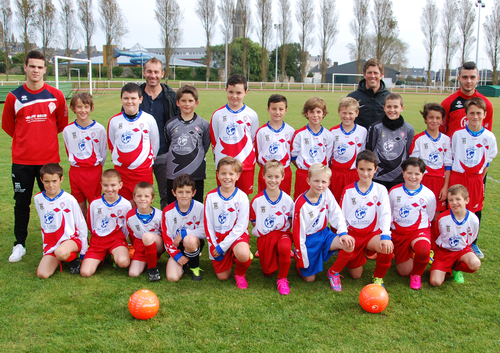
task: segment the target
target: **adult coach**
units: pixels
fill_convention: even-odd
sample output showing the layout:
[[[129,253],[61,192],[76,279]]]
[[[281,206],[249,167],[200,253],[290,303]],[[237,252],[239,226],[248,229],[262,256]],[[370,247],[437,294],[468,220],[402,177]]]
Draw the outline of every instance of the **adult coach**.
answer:
[[[164,75],[163,63],[156,58],[151,58],[144,64],[144,76],[147,82],[140,86],[143,94],[143,100],[139,108],[155,117],[160,135],[160,148],[153,166],[153,170],[157,183],[160,196],[160,202],[162,210],[167,204],[167,173],[166,169],[167,157],[167,147],[164,130],[165,123],[180,113],[180,110],[176,104],[176,98],[175,93],[172,88],[160,82]]]
[[[451,138],[456,131],[461,129],[468,125],[468,120],[465,111],[465,102],[471,98],[476,97],[482,98],[486,105],[486,116],[483,122],[483,127],[491,131],[493,123],[493,107],[490,101],[483,95],[476,90],[476,85],[479,79],[479,72],[474,62],[465,62],[460,68],[458,79],[460,86],[459,90],[445,99],[441,104],[445,108],[446,115],[439,130],[446,134]],[[477,239],[470,246],[478,258],[484,258],[484,254],[479,248],[476,243]],[[474,212],[481,222],[482,210]],[[486,184],[486,175],[482,183]]]
[[[28,226],[30,214],[30,207],[35,179],[40,190],[44,190],[39,173],[41,167],[48,163],[60,163],[58,135],[68,123],[68,112],[65,98],[61,91],[44,83],[43,76],[46,72],[45,57],[38,51],[30,51],[27,56],[24,68],[26,75],[26,83],[9,93],[6,99],[2,116],[2,129],[13,138],[12,145],[12,180],[14,188],[15,207],[14,212],[14,232],[16,239],[12,253],[9,258],[9,262],[19,262],[26,253],[25,243],[28,233]]]
[[[384,81],[382,79],[384,75],[384,67],[382,63],[375,58],[369,59],[371,60],[366,61],[363,67],[363,78],[359,83],[357,90],[347,95],[355,99],[359,102],[359,115],[354,122],[368,129],[371,124],[381,119],[385,113],[383,108],[386,96],[390,93],[386,88]]]
[[[474,97],[480,97],[485,101],[487,110],[485,119],[483,121],[483,126],[491,132],[493,123],[493,108],[491,102],[483,95],[476,90],[476,85],[479,79],[478,70],[474,62],[465,62],[460,69],[458,79],[460,86],[459,90],[442,101],[441,105],[444,107],[446,114],[445,118],[441,126],[440,131],[447,134],[451,139],[455,131],[463,128],[468,124],[468,120],[466,116],[464,105],[467,100]]]

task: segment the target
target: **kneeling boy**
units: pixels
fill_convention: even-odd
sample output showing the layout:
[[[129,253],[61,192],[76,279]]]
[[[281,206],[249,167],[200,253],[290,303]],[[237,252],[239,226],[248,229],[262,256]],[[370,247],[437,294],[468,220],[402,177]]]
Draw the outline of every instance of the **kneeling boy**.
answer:
[[[315,281],[315,275],[323,270],[323,265],[333,254],[335,250],[340,250],[337,259],[328,271],[328,276],[332,290],[341,291],[340,272],[350,260],[355,246],[354,239],[347,234],[346,222],[341,210],[329,188],[331,177],[331,171],[329,167],[319,163],[315,163],[309,168],[307,182],[311,186],[309,190],[305,192],[295,201],[293,227],[293,241],[295,245],[295,258],[299,274],[308,282]],[[328,223],[337,230],[337,234],[327,227]]]
[[[60,261],[69,262],[71,275],[80,273],[80,264],[77,258],[77,253],[85,254],[87,247],[87,226],[83,215],[76,199],[71,195],[61,189],[61,184],[63,180],[63,169],[58,164],[50,163],[43,166],[40,170],[40,177],[45,190],[34,197],[35,206],[40,219],[43,242],[43,256],[38,267],[37,273],[37,277],[45,279],[51,276],[57,268]]]

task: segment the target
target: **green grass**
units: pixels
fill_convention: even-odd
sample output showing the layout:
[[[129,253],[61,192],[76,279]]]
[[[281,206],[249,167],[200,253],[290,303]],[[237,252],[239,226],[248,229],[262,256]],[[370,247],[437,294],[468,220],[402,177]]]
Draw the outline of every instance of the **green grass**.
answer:
[[[475,274],[465,274],[465,284],[459,285],[447,280],[441,288],[430,287],[428,270],[424,275],[422,289],[416,292],[409,288],[409,279],[399,277],[393,265],[385,279],[390,298],[389,307],[378,315],[365,313],[358,304],[358,293],[370,280],[376,262],[368,261],[362,279],[352,281],[345,271],[342,293],[331,292],[325,273],[320,274],[315,283],[305,283],[297,274],[293,261],[289,277],[291,292],[290,296],[280,296],[276,289],[276,277],[264,278],[258,260],[254,259],[247,275],[249,286],[245,291],[237,290],[233,279],[223,282],[217,281],[205,249],[200,266],[205,270],[203,282],[193,282],[188,275],[177,283],[169,283],[164,278],[167,256],[163,255],[159,263],[163,279],[157,283],[150,283],[145,275],[130,279],[126,270],[113,268],[109,261],[90,279],[70,275],[67,266],[62,274],[57,271],[49,280],[38,280],[36,270],[42,255],[42,244],[36,210],[32,212],[26,255],[21,262],[12,264],[7,261],[13,242],[13,194],[10,173],[10,138],[4,132],[0,136],[0,199],[1,231],[0,248],[0,352],[61,352],[65,351],[118,352],[161,351],[254,352],[330,352],[498,352],[500,348],[500,311],[498,300],[499,254],[500,242],[497,232],[500,214],[496,202],[500,197],[500,184],[489,179],[479,245],[486,255],[480,270]],[[146,321],[134,320],[127,310],[128,299],[133,292],[143,288],[153,290],[160,299],[160,311],[153,319]],[[446,96],[413,94],[404,96],[406,108],[403,116],[420,132],[425,126],[418,112],[426,102],[440,102]],[[117,92],[94,95],[96,108],[92,116],[106,127],[108,119],[121,108]],[[301,128],[307,121],[300,114],[303,103],[315,92],[285,92],[290,104],[285,120],[295,128]],[[206,119],[226,101],[224,91],[201,91],[198,113]],[[267,121],[266,104],[270,91],[250,91],[244,101],[259,113],[261,123]],[[321,92],[321,96],[327,101],[330,112],[324,120],[324,126],[329,128],[339,123],[336,108],[339,98],[347,94]],[[204,188],[208,191],[215,187],[213,158],[208,154],[208,177]],[[492,178],[500,181],[500,161],[494,161],[488,174]],[[60,137],[62,164],[67,173],[69,166]],[[496,111],[500,112],[500,99],[492,98]],[[256,250],[255,237],[251,238],[252,251]],[[494,132],[498,134],[500,125],[497,121]],[[112,167],[109,155],[106,167]],[[67,178],[63,186],[69,190]]]

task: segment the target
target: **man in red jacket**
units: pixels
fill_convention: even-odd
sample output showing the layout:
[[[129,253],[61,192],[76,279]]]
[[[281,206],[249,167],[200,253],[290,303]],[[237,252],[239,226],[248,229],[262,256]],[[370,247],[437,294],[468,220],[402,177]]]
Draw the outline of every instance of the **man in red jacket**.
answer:
[[[35,179],[41,191],[43,187],[39,173],[41,167],[48,163],[60,163],[58,135],[68,123],[68,112],[65,98],[61,91],[44,83],[43,76],[46,71],[44,55],[38,51],[30,51],[27,56],[24,68],[26,75],[26,83],[9,93],[6,99],[2,116],[2,129],[13,138],[12,147],[12,178],[14,189],[15,206],[14,211],[14,232],[16,239],[12,253],[9,258],[9,262],[19,262],[26,253],[25,243],[27,236],[31,201]]]

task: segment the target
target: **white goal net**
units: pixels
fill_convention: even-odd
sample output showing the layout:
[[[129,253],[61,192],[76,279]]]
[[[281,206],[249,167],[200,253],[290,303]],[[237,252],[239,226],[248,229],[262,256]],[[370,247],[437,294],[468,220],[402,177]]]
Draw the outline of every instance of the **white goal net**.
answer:
[[[88,63],[88,71],[89,93],[92,94],[92,68],[91,61],[87,59],[83,59],[70,57],[60,56],[54,56],[55,78],[56,88],[60,89],[59,88],[59,60],[64,60],[77,61],[84,62]],[[78,73],[79,75],[79,70]]]

